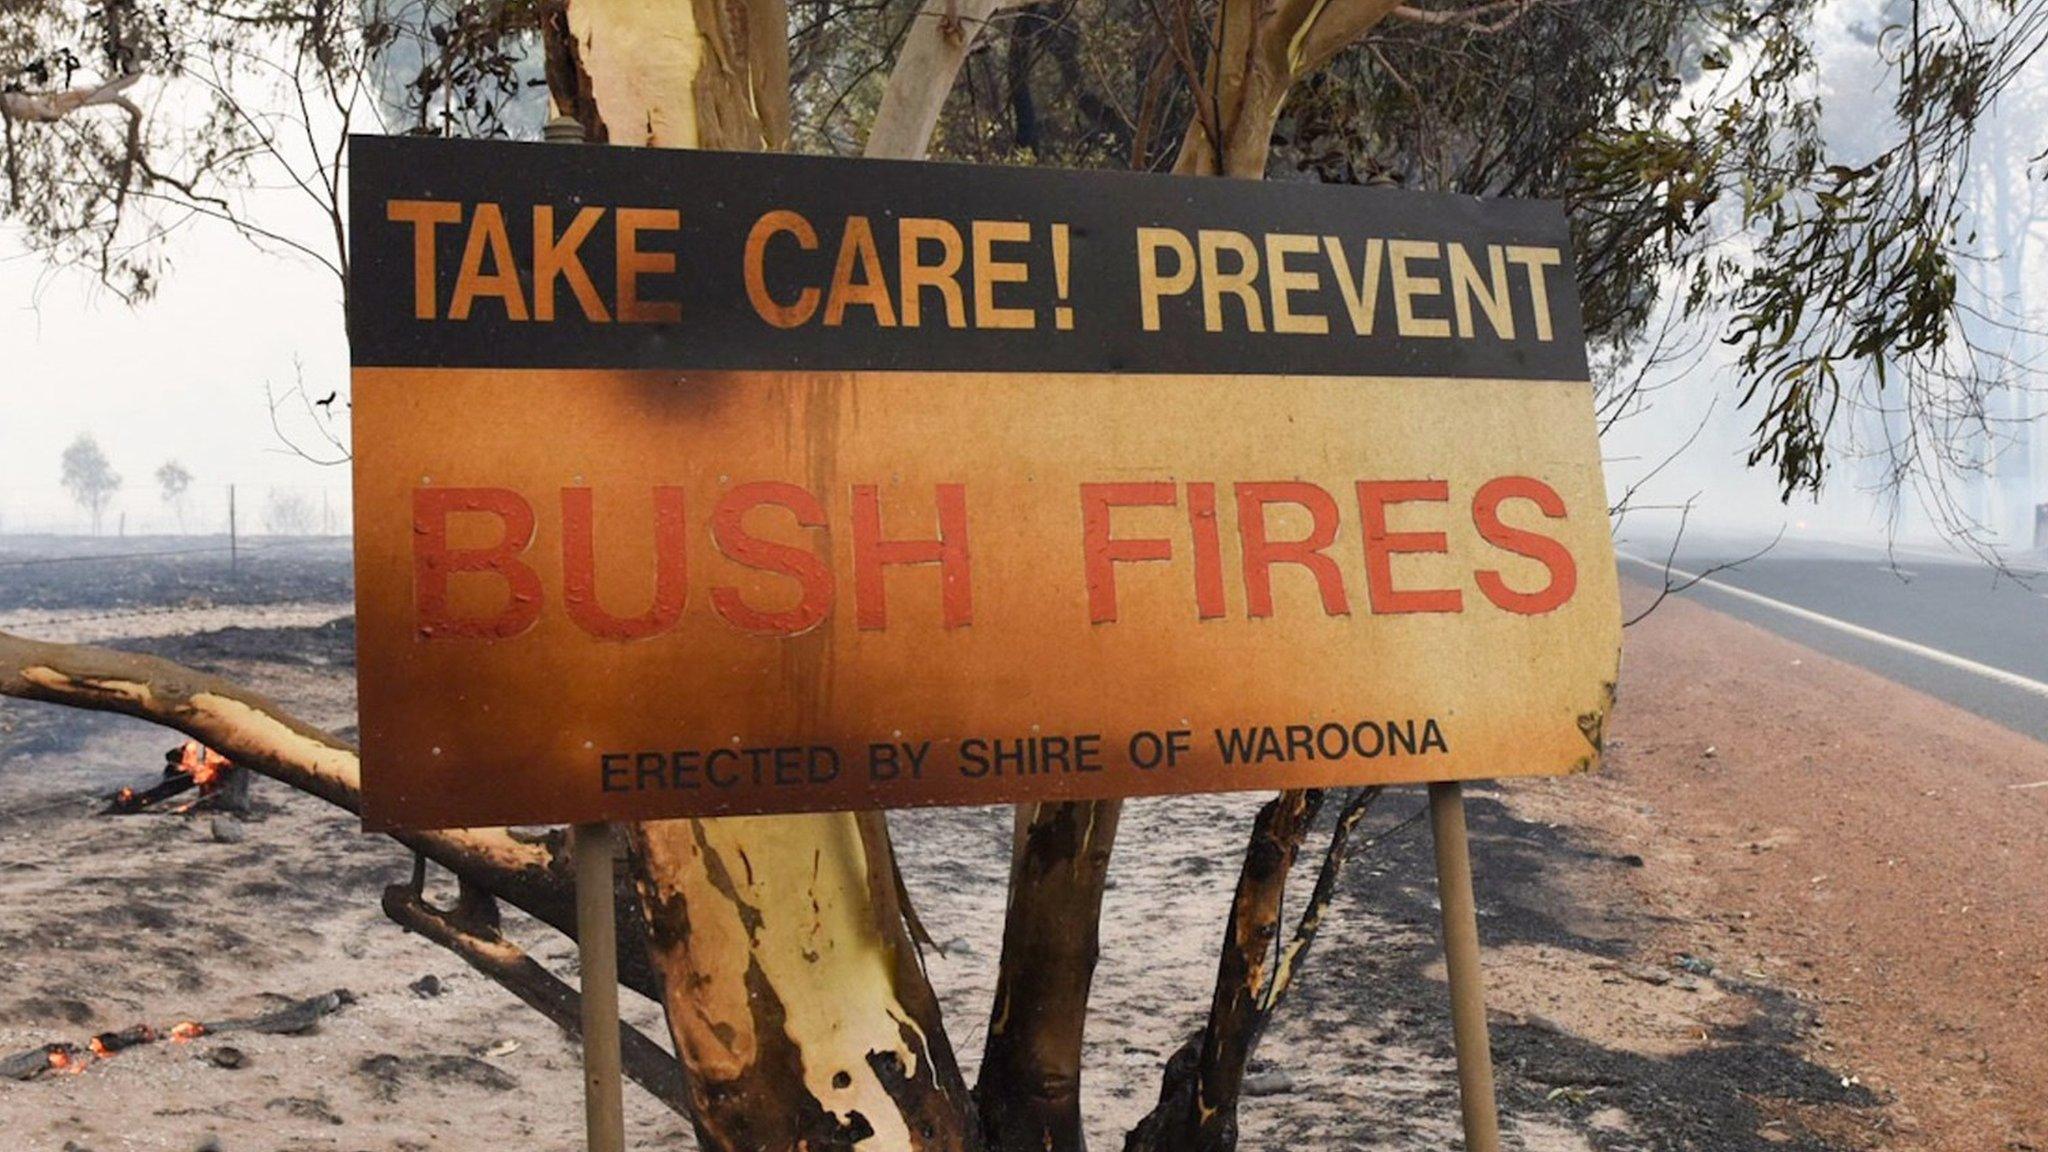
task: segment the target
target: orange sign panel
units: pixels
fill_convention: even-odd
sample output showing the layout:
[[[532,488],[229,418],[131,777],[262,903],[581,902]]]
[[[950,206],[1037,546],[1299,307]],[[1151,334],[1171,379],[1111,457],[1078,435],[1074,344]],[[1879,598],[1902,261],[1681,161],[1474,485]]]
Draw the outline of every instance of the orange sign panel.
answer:
[[[1593,767],[1616,670],[1620,623],[1604,488],[1560,217],[1552,207],[1320,189],[774,157],[359,140],[355,157],[354,424],[360,697],[367,824],[424,827],[991,802],[1562,773]],[[708,190],[665,206],[660,188]]]

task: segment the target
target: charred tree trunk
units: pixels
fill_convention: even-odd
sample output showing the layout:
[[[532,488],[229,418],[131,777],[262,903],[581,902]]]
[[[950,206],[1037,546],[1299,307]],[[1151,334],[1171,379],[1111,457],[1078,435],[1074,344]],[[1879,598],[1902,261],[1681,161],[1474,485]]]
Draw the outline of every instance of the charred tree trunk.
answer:
[[[1083,1038],[1089,994],[1098,954],[1101,902],[1122,804],[1117,801],[1020,804],[1000,968],[976,1095],[980,1116],[991,1147],[1006,1152],[1082,1152],[1084,1146],[1080,1097]]]
[[[1307,831],[1323,801],[1319,791],[1289,791],[1266,804],[1257,815],[1228,919],[1210,1015],[1193,1054],[1193,1062],[1178,1079],[1170,1068],[1160,1104],[1132,1134],[1126,1152],[1229,1152],[1237,1146],[1237,1109],[1244,1073],[1265,1022],[1267,993],[1276,974],[1281,904],[1286,881]]]
[[[1354,790],[1340,811],[1323,854],[1315,884],[1285,947],[1278,944],[1286,878],[1324,797],[1316,792],[1286,792],[1264,807],[1255,820],[1228,921],[1210,1014],[1204,1026],[1169,1059],[1156,1107],[1128,1134],[1125,1152],[1227,1152],[1237,1144],[1236,1112],[1249,1062],[1317,938],[1344,865],[1354,853],[1353,834],[1385,789],[1374,785]],[[1412,818],[1361,847],[1367,848],[1415,823]]]

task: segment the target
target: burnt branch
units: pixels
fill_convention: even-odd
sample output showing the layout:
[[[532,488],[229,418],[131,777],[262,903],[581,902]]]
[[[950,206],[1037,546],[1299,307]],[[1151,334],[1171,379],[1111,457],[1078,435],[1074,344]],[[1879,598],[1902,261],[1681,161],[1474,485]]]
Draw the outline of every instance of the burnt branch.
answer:
[[[1124,1152],[1229,1152],[1237,1146],[1236,1110],[1246,1069],[1269,1024],[1291,990],[1319,933],[1345,862],[1416,824],[1419,814],[1360,844],[1352,842],[1356,830],[1384,790],[1374,785],[1350,792],[1336,818],[1310,897],[1285,945],[1280,942],[1285,879],[1324,797],[1316,792],[1287,792],[1265,806],[1256,818],[1232,907],[1209,1021],[1169,1058],[1156,1107],[1127,1135]]]
[[[1203,1031],[1169,1061],[1158,1105],[1128,1136],[1125,1152],[1231,1152],[1237,1141],[1236,1109],[1249,1060],[1271,1012],[1265,1003],[1279,967],[1279,937],[1286,880],[1306,834],[1325,797],[1320,790],[1286,791],[1264,806],[1255,819],[1227,923],[1209,1019]]]
[[[448,913],[434,907],[409,885],[387,886],[382,898],[382,908],[392,921],[455,954],[473,968],[549,1019],[573,1039],[581,1037],[581,995],[504,937],[494,924],[482,927],[460,907]],[[675,1057],[634,1027],[620,1023],[622,1065],[627,1076],[676,1113],[688,1116],[688,1090],[682,1067]]]

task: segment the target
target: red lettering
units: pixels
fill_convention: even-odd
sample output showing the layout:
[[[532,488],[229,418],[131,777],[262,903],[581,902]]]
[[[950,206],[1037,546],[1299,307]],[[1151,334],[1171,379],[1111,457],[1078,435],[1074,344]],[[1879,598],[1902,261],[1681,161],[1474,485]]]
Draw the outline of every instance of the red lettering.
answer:
[[[1334,542],[1340,521],[1335,501],[1328,492],[1314,484],[1300,481],[1244,482],[1235,486],[1242,549],[1248,613],[1253,619],[1274,615],[1270,570],[1273,565],[1285,563],[1300,565],[1314,575],[1325,613],[1332,616],[1347,615],[1350,609],[1342,577],[1334,561],[1322,552]],[[1305,538],[1292,541],[1271,541],[1267,536],[1264,508],[1272,503],[1291,503],[1306,509],[1312,518],[1311,530]]]
[[[1448,502],[1449,484],[1441,480],[1409,481],[1360,481],[1356,486],[1364,529],[1365,560],[1371,612],[1375,614],[1457,613],[1462,611],[1462,592],[1456,589],[1396,589],[1393,584],[1391,557],[1396,554],[1444,554],[1449,550],[1444,532],[1389,532],[1386,505],[1413,502]]]
[[[940,484],[935,487],[940,532],[937,540],[884,540],[881,536],[881,517],[877,486],[860,485],[853,488],[853,543],[857,626],[863,629],[884,629],[887,623],[884,566],[938,564],[941,570],[943,623],[947,629],[971,624],[972,602],[964,484]]]
[[[745,631],[796,636],[817,626],[828,616],[834,596],[834,579],[830,566],[814,552],[754,537],[743,526],[747,511],[769,503],[789,510],[801,527],[814,528],[825,526],[826,513],[816,496],[801,487],[783,482],[765,481],[739,484],[720,499],[711,516],[711,531],[715,544],[723,555],[746,567],[788,576],[796,582],[801,596],[794,608],[770,612],[748,605],[737,587],[712,587],[710,595],[714,610],[731,624]]]
[[[1219,526],[1217,520],[1215,483],[1202,482],[1188,484],[1188,508],[1195,564],[1195,592],[1199,619],[1212,619],[1224,616],[1227,612],[1222,567]]]
[[[1148,482],[1083,483],[1080,489],[1083,525],[1084,574],[1092,623],[1114,622],[1118,617],[1117,596],[1113,564],[1120,562],[1170,560],[1172,543],[1164,538],[1112,539],[1112,508],[1123,506],[1173,506],[1178,500],[1173,482]]]
[[[414,588],[418,636],[423,639],[504,639],[519,635],[533,626],[541,613],[542,585],[537,572],[517,558],[533,543],[536,516],[530,504],[515,492],[501,488],[429,488],[413,490]],[[449,607],[449,578],[456,573],[493,573],[505,581],[508,591],[507,605],[496,616],[456,618]],[[450,549],[448,519],[457,513],[480,513],[498,516],[505,528],[499,542],[487,548]]]
[[[684,611],[687,593],[685,497],[682,488],[658,486],[653,489],[655,532],[655,567],[653,603],[647,612],[635,617],[616,617],[601,606],[596,590],[593,497],[590,488],[565,488],[561,490],[563,549],[563,600],[568,615],[577,626],[595,638],[621,641],[643,639],[670,630]]]
[[[1510,588],[1496,570],[1475,571],[1475,581],[1484,595],[1498,607],[1517,614],[1533,615],[1551,612],[1571,599],[1576,589],[1576,565],[1568,549],[1552,537],[1508,526],[1499,519],[1499,504],[1510,499],[1528,499],[1548,519],[1563,519],[1568,513],[1560,494],[1543,482],[1529,477],[1509,476],[1489,480],[1474,496],[1473,517],[1482,539],[1502,550],[1540,562],[1549,570],[1550,582],[1541,590],[1524,594]]]

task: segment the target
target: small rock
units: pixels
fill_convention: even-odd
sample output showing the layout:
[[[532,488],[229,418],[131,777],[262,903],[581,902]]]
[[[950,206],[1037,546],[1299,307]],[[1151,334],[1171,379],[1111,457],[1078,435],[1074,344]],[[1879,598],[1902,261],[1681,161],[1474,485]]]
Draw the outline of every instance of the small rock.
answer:
[[[444,989],[442,983],[436,975],[428,974],[409,984],[408,988],[417,996],[424,999],[438,997]]]
[[[331,1106],[324,1097],[280,1097],[267,1101],[264,1106],[268,1110],[280,1112],[297,1118],[315,1121],[336,1126],[344,1126],[346,1122],[332,1110]]]
[[[1617,857],[1618,862],[1627,867],[1634,868],[1643,868],[1645,864],[1644,858],[1638,854],[1629,853]]]
[[[243,1051],[235,1047],[223,1045],[212,1049],[206,1053],[206,1059],[215,1066],[225,1069],[238,1069],[247,1065],[247,1057]]]
[[[212,841],[225,844],[238,844],[246,841],[247,833],[239,822],[229,817],[217,816],[212,817],[210,829]]]
[[[94,1152],[90,1147],[73,1140],[66,1140],[60,1152]]]
[[[1713,962],[1704,958],[1689,953],[1679,955],[1675,961],[1675,966],[1683,971],[1696,976],[1707,976],[1712,974],[1715,969]]]
[[[1263,1097],[1283,1095],[1293,1092],[1295,1086],[1291,1076],[1281,1068],[1248,1073],[1241,1084],[1244,1095],[1251,1097]]]
[[[1633,1126],[1626,1112],[1620,1108],[1606,1107],[1595,1112],[1586,1119],[1587,1126],[1595,1131],[1616,1135],[1626,1134],[1632,1131]]]
[[[970,956],[974,954],[974,949],[968,939],[964,937],[955,937],[938,946],[938,950],[942,956],[956,955]]]
[[[1638,981],[1656,986],[1662,986],[1669,983],[1672,978],[1670,973],[1662,969],[1640,964],[1629,964],[1622,968],[1623,974]]]
[[[1708,759],[1713,759],[1717,758],[1718,754],[1716,746],[1710,745],[1703,750],[1703,756]]]
[[[193,1147],[192,1152],[221,1152],[221,1142],[217,1134],[207,1132]]]

